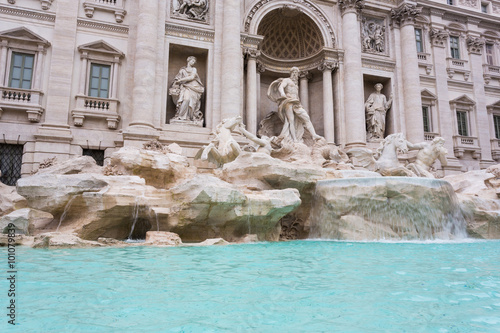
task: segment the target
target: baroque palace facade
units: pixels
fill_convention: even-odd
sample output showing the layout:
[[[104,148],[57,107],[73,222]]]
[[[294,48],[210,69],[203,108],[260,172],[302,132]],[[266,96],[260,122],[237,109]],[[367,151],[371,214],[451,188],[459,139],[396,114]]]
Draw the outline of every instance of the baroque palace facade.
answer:
[[[191,158],[201,146],[209,142],[211,132],[222,119],[241,115],[248,131],[257,133],[259,124],[277,105],[266,96],[270,84],[279,77],[288,77],[293,65],[299,68],[300,98],[317,132],[330,142],[343,147],[378,147],[378,142],[367,140],[366,101],[377,83],[384,85],[380,92],[392,101],[385,120],[385,135],[401,132],[414,144],[440,136],[445,139],[449,163],[442,170],[445,174],[488,167],[500,160],[500,0],[105,0],[0,0],[0,165],[3,183],[14,184],[16,179],[37,169],[40,163],[55,156],[60,162],[72,156],[91,155],[101,163],[121,146],[140,145],[155,138],[163,143],[178,143]],[[179,111],[179,78],[195,73],[198,101],[187,114]]]

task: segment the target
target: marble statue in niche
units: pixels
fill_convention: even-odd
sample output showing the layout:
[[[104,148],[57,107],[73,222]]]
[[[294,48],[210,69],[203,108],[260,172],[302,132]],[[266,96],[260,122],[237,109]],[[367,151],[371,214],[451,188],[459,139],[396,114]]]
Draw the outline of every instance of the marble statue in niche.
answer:
[[[369,96],[365,103],[366,126],[367,132],[367,141],[379,141],[384,139],[384,135],[386,122],[386,113],[390,108],[392,104],[392,93],[388,101],[386,96],[381,93],[383,86],[381,83],[377,83],[374,87],[375,87],[375,91]]]
[[[373,53],[386,53],[385,42],[385,28],[383,20],[380,20],[364,18],[362,22],[362,27],[361,31],[362,37],[362,46],[364,52]]]
[[[278,102],[278,114],[283,123],[283,127],[281,132],[279,138],[285,141],[296,142],[302,142],[303,138],[304,130],[307,130],[311,135],[314,140],[320,139],[322,137],[317,135],[308,114],[301,104],[299,98],[298,82],[299,76],[299,69],[296,67],[292,67],[291,69],[289,78],[280,78],[271,83],[267,93],[268,97],[274,102]]]
[[[202,83],[195,67],[196,59],[193,55],[187,58],[187,65],[181,68],[175,77],[169,90],[169,95],[171,95],[173,101],[176,106],[176,112],[174,117],[170,121],[171,124],[188,124],[200,126],[203,126],[203,114],[200,109],[201,105],[201,99],[204,92],[204,87]]]
[[[172,0],[173,10],[173,15],[179,17],[193,20],[202,21],[207,21],[207,15],[209,8],[209,0]]]

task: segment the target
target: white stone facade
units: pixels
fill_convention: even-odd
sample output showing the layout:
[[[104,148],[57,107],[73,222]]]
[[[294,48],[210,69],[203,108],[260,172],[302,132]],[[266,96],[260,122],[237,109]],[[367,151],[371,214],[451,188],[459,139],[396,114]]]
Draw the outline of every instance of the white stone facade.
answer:
[[[383,83],[383,94],[395,96],[387,115],[385,135],[402,131],[411,142],[421,142],[439,136],[445,138],[449,164],[443,170],[445,174],[487,167],[500,161],[500,1],[462,0],[197,0],[0,0],[0,144],[23,145],[22,174],[27,175],[46,159],[56,156],[60,160],[81,155],[84,149],[104,150],[105,158],[121,146],[138,146],[152,139],[182,145],[185,154],[192,157],[201,146],[209,141],[210,134],[222,119],[241,115],[250,132],[257,133],[259,122],[277,106],[266,95],[269,84],[279,77],[287,77],[292,66],[300,68],[300,96],[317,132],[329,141],[346,148],[363,146],[374,147],[374,143],[366,142],[365,101],[372,92],[375,83]],[[197,73],[205,89],[201,101],[204,123],[202,127],[168,123],[175,113],[175,105],[169,95],[169,86],[188,56],[195,56]],[[100,69],[99,84],[105,91],[105,96],[91,96],[90,87],[96,76],[90,71]],[[13,71],[20,68],[28,77],[23,87],[13,86]],[[21,64],[17,68],[13,62],[15,57]]]

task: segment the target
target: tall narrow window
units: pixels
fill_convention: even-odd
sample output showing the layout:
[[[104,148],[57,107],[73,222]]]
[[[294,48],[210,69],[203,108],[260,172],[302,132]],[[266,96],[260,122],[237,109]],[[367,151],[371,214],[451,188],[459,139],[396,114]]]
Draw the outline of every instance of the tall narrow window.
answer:
[[[486,3],[481,3],[481,11],[484,13],[488,13],[488,4]]]
[[[422,31],[421,29],[415,29],[415,34],[416,44],[417,52],[424,52],[423,48]]]
[[[453,0],[447,0],[447,4],[449,5],[453,5],[454,4]]]
[[[455,59],[460,59],[459,44],[459,38],[455,36],[450,36],[450,49],[451,57]]]
[[[500,139],[500,116],[496,115],[494,115],[493,118],[494,120],[495,136],[496,139]]]
[[[104,98],[108,98],[109,94],[110,70],[110,66],[108,65],[96,64],[92,63],[90,73],[89,96],[94,97]]]
[[[423,120],[423,122],[424,132],[428,132],[426,133],[432,132],[431,125],[430,113],[429,106],[422,106]]]
[[[34,61],[34,54],[28,54],[13,52],[12,55],[10,75],[9,83],[9,87],[14,88],[31,89],[31,85],[33,69]]]
[[[467,112],[465,111],[457,111],[457,116],[458,134],[461,136],[469,136],[468,129],[468,125]]]
[[[494,65],[493,46],[493,44],[488,43],[486,44],[485,45],[486,61],[488,65]]]

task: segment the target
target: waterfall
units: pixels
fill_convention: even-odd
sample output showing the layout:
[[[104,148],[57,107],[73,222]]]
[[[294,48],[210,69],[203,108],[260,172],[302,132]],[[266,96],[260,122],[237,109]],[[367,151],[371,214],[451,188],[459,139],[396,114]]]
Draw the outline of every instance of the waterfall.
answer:
[[[56,231],[57,233],[59,229],[68,212],[70,208],[72,203],[76,197],[77,196],[73,196],[67,203],[65,206],[63,213],[60,218],[59,223],[56,229]]]
[[[310,220],[311,224],[310,237],[314,238],[362,240],[401,239],[406,240],[453,239],[466,237],[466,222],[453,189],[450,184],[442,180],[422,178],[392,177],[382,177],[378,178],[355,178],[318,181],[313,199],[313,209]]]

